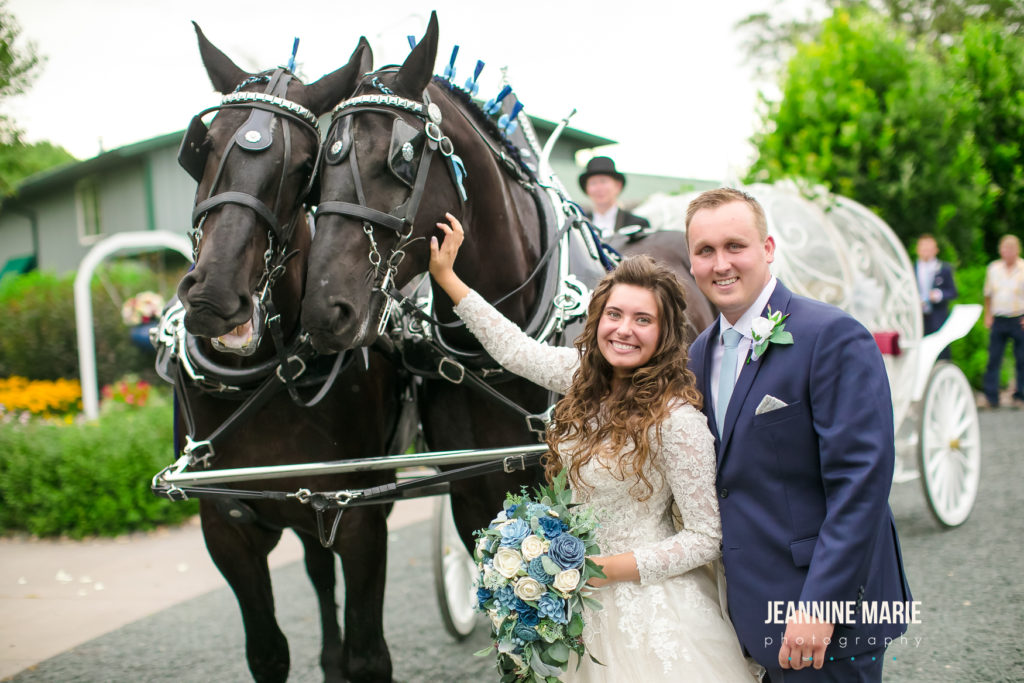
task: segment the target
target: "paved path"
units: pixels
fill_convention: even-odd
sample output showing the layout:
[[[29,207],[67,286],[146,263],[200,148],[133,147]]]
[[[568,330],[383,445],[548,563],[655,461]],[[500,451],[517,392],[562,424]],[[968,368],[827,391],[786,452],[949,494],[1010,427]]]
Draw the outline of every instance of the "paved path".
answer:
[[[18,672],[121,627],[217,589],[228,591],[224,580],[207,554],[197,516],[181,526],[164,528],[152,532],[80,541],[0,537],[0,679],[5,681]],[[389,528],[398,529],[427,519],[432,508],[426,499],[398,502],[389,518]],[[270,557],[271,568],[285,567],[302,559],[302,546],[294,533],[286,532]]]

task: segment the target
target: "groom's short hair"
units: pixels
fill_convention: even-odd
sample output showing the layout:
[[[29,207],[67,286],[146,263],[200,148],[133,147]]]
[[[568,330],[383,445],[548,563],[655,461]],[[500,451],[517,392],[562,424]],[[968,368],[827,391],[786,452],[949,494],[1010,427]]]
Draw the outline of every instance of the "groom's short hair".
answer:
[[[768,235],[766,215],[760,203],[751,195],[741,190],[728,187],[722,187],[703,192],[690,202],[686,212],[685,225],[688,229],[692,219],[696,212],[703,209],[713,209],[732,202],[743,202],[748,205],[753,215],[755,226],[762,241],[766,239]]]

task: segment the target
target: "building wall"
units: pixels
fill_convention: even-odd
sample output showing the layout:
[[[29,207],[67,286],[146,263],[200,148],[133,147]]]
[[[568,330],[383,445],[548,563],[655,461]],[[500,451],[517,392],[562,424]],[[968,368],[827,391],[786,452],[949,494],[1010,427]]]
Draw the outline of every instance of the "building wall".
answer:
[[[152,185],[154,229],[185,234],[191,229],[191,213],[194,203],[197,184],[177,163],[177,145],[153,151],[149,158]]]
[[[75,269],[81,257],[85,252],[78,234],[78,221],[75,194],[72,188],[57,190],[49,196],[33,203],[38,213],[40,230],[39,231],[40,249],[38,257],[38,267],[42,270],[54,271],[62,273]]]
[[[29,217],[19,212],[5,211],[0,216],[0,268],[12,258],[31,255],[34,247],[32,239],[32,225]]]

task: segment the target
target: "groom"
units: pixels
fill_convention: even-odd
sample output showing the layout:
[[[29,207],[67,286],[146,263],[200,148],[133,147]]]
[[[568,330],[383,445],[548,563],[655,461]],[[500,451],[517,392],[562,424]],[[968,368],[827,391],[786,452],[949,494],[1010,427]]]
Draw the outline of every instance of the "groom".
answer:
[[[691,270],[701,290],[721,311],[719,319],[692,344],[690,364],[704,397],[704,411],[716,440],[718,463],[717,483],[723,530],[723,553],[730,615],[744,649],[766,668],[771,681],[880,681],[885,646],[905,632],[910,595],[888,498],[894,469],[894,428],[890,390],[881,355],[869,331],[836,307],[795,295],[770,273],[775,247],[762,208],[753,197],[734,189],[722,188],[703,193],[688,206],[686,221]],[[770,336],[769,322],[754,322],[770,312],[785,315],[783,333],[765,347],[755,343],[751,333]]]

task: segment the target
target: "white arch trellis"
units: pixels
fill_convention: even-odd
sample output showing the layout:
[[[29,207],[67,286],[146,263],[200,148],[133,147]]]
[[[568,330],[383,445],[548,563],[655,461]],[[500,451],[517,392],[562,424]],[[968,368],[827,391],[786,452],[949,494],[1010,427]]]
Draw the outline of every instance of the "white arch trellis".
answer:
[[[137,231],[116,233],[95,244],[81,261],[74,281],[74,296],[76,327],[83,409],[86,419],[93,420],[98,417],[99,397],[95,356],[95,340],[90,283],[95,270],[106,258],[118,252],[130,250],[136,251],[163,248],[175,250],[192,260],[192,245],[186,236],[165,231]]]

